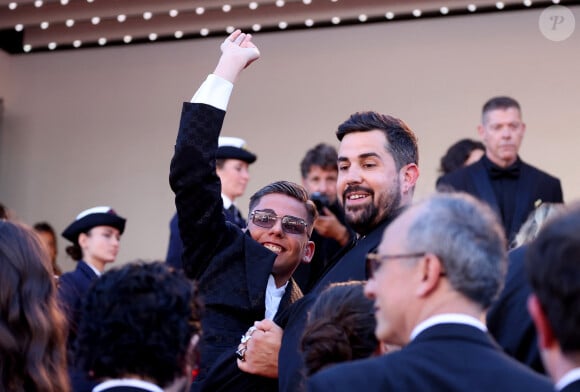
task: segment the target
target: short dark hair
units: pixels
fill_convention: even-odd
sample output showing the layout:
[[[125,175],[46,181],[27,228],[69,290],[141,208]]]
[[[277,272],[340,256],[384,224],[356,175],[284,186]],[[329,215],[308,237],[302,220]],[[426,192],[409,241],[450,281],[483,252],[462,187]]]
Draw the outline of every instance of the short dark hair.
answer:
[[[304,187],[295,183],[288,181],[278,181],[266,185],[251,196],[249,205],[251,213],[260,201],[263,196],[270,194],[282,194],[295,199],[303,203],[307,212],[307,222],[309,226],[309,234],[311,235],[313,227],[313,224],[318,215],[316,207],[313,202],[309,199],[308,194]]]
[[[119,378],[131,374],[141,376],[152,380],[161,387],[166,387],[183,374],[189,360],[188,351],[191,338],[200,332],[200,307],[193,283],[186,278],[183,271],[174,269],[161,262],[146,263],[142,261],[136,261],[119,268],[108,271],[97,280],[87,294],[83,302],[77,340],[75,357],[84,371],[91,371],[96,379]]]
[[[353,114],[344,122],[340,124],[336,133],[338,139],[341,141],[345,135],[355,132],[363,132],[375,130],[380,130],[384,132],[388,143],[385,147],[387,151],[391,154],[395,162],[397,170],[408,164],[413,163],[418,164],[419,158],[417,141],[417,137],[407,124],[403,121],[394,117],[370,111],[364,112],[357,112]]]
[[[351,281],[331,284],[319,295],[310,310],[307,323],[302,336],[301,343],[306,369],[309,376],[330,365],[352,360],[370,357],[377,349],[380,344],[375,335],[376,321],[374,315],[374,301],[364,296],[364,281]]]
[[[580,353],[580,204],[576,204],[545,224],[535,240],[531,242],[526,253],[526,270],[533,290],[546,316],[563,353]]]
[[[515,99],[508,96],[497,96],[490,99],[483,105],[482,112],[482,121],[485,122],[485,115],[489,112],[495,110],[505,110],[511,108],[515,108],[521,113],[521,108],[519,103]]]
[[[304,180],[307,177],[309,172],[313,166],[318,166],[325,170],[332,171],[330,170],[338,171],[338,167],[337,162],[338,158],[336,149],[331,145],[323,143],[320,143],[307,151],[300,164],[301,175]]]
[[[449,147],[445,155],[441,158],[439,171],[443,174],[447,174],[462,167],[468,158],[472,151],[479,149],[485,152],[485,147],[482,142],[470,139],[461,139]]]

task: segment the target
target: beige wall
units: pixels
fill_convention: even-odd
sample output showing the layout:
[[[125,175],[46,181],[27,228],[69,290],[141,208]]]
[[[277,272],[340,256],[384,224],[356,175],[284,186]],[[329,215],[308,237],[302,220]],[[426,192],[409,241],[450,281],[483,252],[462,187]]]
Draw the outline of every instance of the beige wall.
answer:
[[[528,130],[521,152],[523,159],[561,178],[566,200],[580,198],[580,183],[577,179],[578,111],[580,99],[580,26],[569,40],[557,43],[544,39],[537,26],[541,10],[524,11],[277,33],[255,34],[264,57],[247,70],[234,91],[223,134],[245,137],[260,159],[252,167],[252,178],[245,197],[238,202],[245,212],[249,195],[270,180],[285,179],[299,181],[298,163],[305,150],[321,140],[335,144],[335,127],[354,111],[371,109],[395,115],[407,121],[420,137],[421,175],[417,191],[419,197],[433,191],[439,159],[449,145],[461,137],[474,137],[482,103],[492,95],[509,94],[520,100]],[[0,87],[6,106],[0,139],[0,199],[28,223],[43,219],[51,221],[59,232],[84,208],[102,204],[111,205],[128,220],[119,261],[124,262],[135,258],[156,259],[165,257],[168,235],[168,223],[174,208],[167,177],[182,101],[187,101],[218,59],[220,38],[201,40],[25,55],[8,57],[0,54]],[[64,255],[65,241],[61,238],[59,261],[68,270],[74,266]],[[574,7],[576,21],[580,21],[580,7]],[[15,87],[4,91],[6,79]]]

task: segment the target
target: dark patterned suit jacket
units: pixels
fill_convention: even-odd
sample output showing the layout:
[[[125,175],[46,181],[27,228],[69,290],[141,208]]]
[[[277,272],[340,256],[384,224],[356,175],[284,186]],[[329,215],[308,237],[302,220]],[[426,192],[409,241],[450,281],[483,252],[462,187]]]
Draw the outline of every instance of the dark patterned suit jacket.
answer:
[[[223,353],[235,347],[246,330],[257,320],[263,320],[265,313],[265,291],[276,255],[255,241],[238,227],[225,220],[219,178],[216,174],[215,156],[218,138],[224,120],[225,112],[208,105],[184,103],[178,135],[170,170],[170,184],[175,193],[180,233],[184,246],[183,267],[189,277],[197,280],[200,294],[206,308],[202,318],[201,367],[195,382],[201,382],[216,359]],[[291,280],[280,303],[280,310],[303,295]]]
[[[177,269],[182,269],[182,262],[183,244],[180,237],[177,213],[175,213],[170,222],[170,235],[168,248],[166,258],[166,262],[171,266]],[[235,207],[235,213],[233,214],[225,209],[223,210],[227,220],[237,225],[241,228],[246,228],[246,222],[241,215],[240,211]]]
[[[548,379],[528,369],[503,353],[487,334],[472,326],[450,323],[433,326],[420,333],[414,340],[401,350],[382,356],[340,364],[321,371],[310,378],[308,382],[308,390],[312,392],[343,391],[403,391],[408,392],[439,391],[443,392],[486,391],[525,391],[530,392],[553,391],[553,387]]]
[[[537,201],[559,203],[564,202],[560,180],[526,163],[521,160],[520,174],[517,186],[517,196],[512,221],[509,227],[505,227],[507,239],[511,241],[529,215],[534,209]],[[437,186],[449,186],[457,191],[464,191],[486,202],[501,216],[499,205],[488,174],[481,160],[475,163],[452,172],[438,179]]]

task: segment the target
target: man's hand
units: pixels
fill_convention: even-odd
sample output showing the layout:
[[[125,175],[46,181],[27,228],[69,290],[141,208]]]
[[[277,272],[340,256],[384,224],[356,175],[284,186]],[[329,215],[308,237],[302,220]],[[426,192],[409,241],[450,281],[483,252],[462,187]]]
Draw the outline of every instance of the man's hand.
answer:
[[[321,236],[333,239],[338,242],[339,242],[341,246],[345,246],[350,238],[348,230],[328,208],[324,207],[323,211],[324,215],[320,214],[316,220],[314,224],[315,229]]]
[[[278,378],[278,358],[283,334],[283,330],[271,320],[265,319],[254,323],[256,330],[251,333],[251,338],[239,345],[246,344],[246,349],[244,355],[244,360],[238,359],[237,362],[239,369],[245,372],[271,378]]]
[[[258,49],[251,40],[253,36],[241,32],[240,30],[236,30],[229,36],[225,39],[221,46],[222,55],[214,72],[214,74],[234,83],[241,72],[245,68],[260,57],[260,53]]]

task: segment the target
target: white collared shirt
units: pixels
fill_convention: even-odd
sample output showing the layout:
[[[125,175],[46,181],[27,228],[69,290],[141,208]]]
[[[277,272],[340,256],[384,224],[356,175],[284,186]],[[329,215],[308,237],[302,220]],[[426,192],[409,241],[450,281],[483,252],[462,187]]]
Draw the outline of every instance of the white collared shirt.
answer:
[[[138,388],[152,392],[164,392],[159,386],[143,380],[135,379],[111,379],[98,384],[93,388],[92,392],[100,392],[107,389],[115,387],[125,386]]]
[[[266,319],[273,320],[279,307],[281,300],[285,292],[288,282],[279,288],[276,287],[276,284],[273,276],[271,274],[268,280],[267,289],[266,287],[265,306],[266,309],[265,316]]]
[[[558,392],[564,388],[570,384],[578,380],[580,380],[580,367],[573,369],[569,371],[556,383],[555,388]]]
[[[226,210],[230,208],[230,206],[234,204],[232,200],[229,197],[222,193],[221,195],[223,203],[224,209]]]
[[[192,103],[201,103],[209,105],[222,110],[226,111],[233,88],[233,84],[230,82],[214,74],[210,74],[202,84],[190,101]]]
[[[474,317],[465,314],[457,313],[448,313],[444,314],[441,314],[430,317],[418,324],[412,331],[410,336],[410,340],[413,340],[415,337],[428,328],[438,324],[450,323],[459,324],[469,325],[477,328],[484,332],[487,332],[487,327],[481,321]]]

